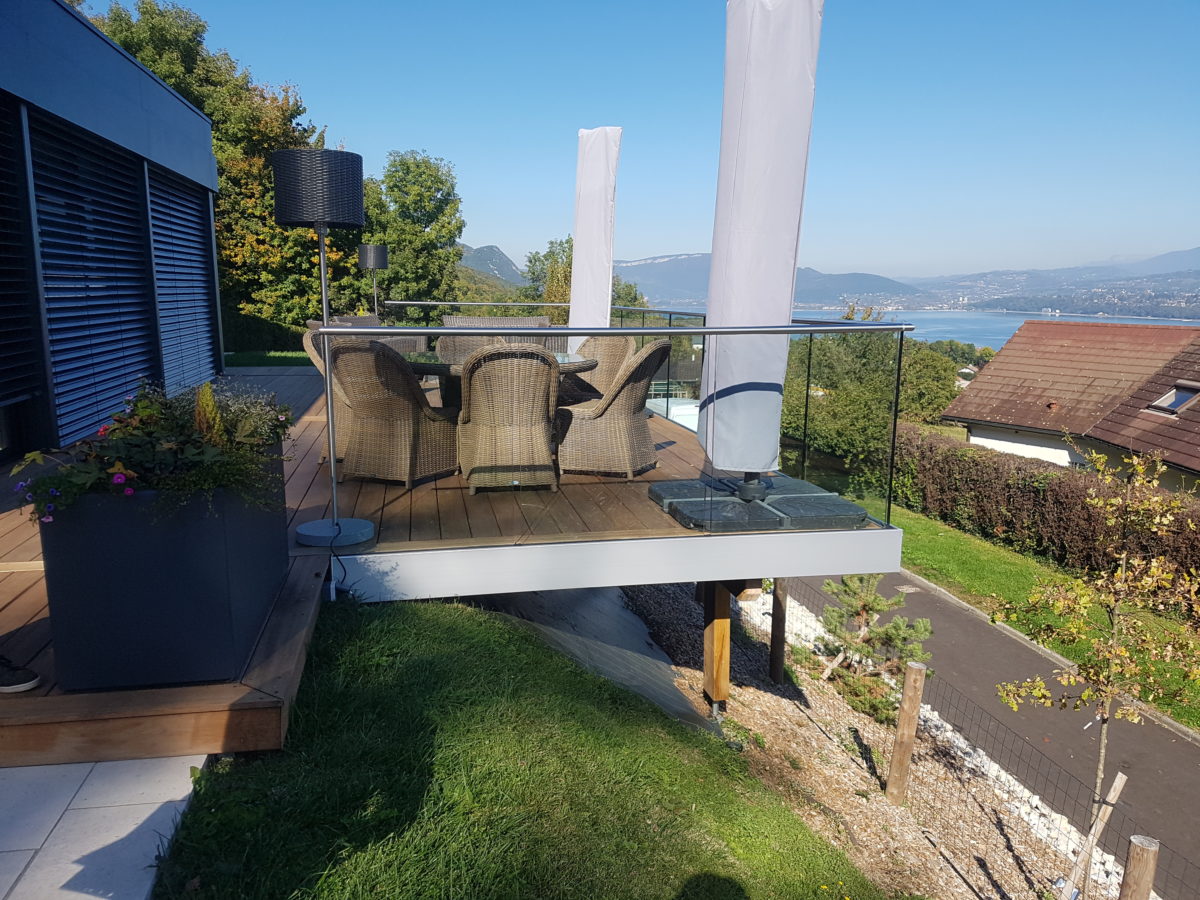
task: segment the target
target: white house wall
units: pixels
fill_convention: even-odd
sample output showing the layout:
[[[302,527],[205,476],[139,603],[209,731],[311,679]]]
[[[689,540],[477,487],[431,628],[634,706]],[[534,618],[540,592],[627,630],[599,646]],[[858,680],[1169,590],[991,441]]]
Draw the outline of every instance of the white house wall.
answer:
[[[1063,437],[1000,427],[981,425],[969,425],[968,430],[968,443],[1007,453],[1048,462],[1065,467],[1073,463],[1083,464],[1087,461],[1067,445]]]

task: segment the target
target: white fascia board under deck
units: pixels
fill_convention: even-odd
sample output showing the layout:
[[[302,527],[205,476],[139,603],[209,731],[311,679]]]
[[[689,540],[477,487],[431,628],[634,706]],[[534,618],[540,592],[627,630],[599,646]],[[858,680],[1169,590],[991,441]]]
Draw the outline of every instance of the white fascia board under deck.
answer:
[[[532,591],[663,583],[857,574],[897,571],[900,567],[902,531],[896,527],[853,531],[714,534],[683,537],[531,544],[372,553],[338,557],[346,572],[339,584],[366,602],[425,599]]]

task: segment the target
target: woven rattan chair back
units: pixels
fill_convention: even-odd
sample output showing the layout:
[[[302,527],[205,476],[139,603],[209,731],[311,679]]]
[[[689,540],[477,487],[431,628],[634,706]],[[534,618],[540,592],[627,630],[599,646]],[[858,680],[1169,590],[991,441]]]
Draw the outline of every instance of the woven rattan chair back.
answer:
[[[670,340],[662,339],[651,342],[621,365],[610,388],[601,399],[561,408],[558,413],[559,463],[562,472],[623,475],[630,478],[657,465],[655,447],[646,420],[645,407],[651,381],[665,362],[670,351]]]
[[[473,353],[462,366],[462,410],[459,421],[459,463],[472,494],[478,487],[499,487],[545,485],[557,490],[557,479],[553,458],[553,434],[559,372],[557,361],[551,353],[536,345],[507,344],[486,347]]]
[[[648,392],[654,376],[665,363],[670,351],[670,339],[659,339],[648,344],[622,364],[616,373],[609,389],[600,404],[602,413],[606,408],[623,415],[642,414],[645,408]]]
[[[378,341],[346,337],[337,339],[330,352],[334,382],[347,399],[352,415],[341,471],[344,476],[362,476],[409,482],[432,475],[447,473],[457,468],[455,430],[456,410],[436,410],[431,408],[409,364],[386,344]]]
[[[539,328],[550,327],[550,318],[546,316],[451,316],[443,316],[442,325],[449,327],[472,327]],[[566,352],[567,339],[555,337],[551,338],[508,336],[493,336],[489,343],[517,343],[544,346],[552,352]]]
[[[560,392],[560,402],[577,402],[599,399],[610,389],[623,364],[635,354],[637,350],[635,338],[627,336],[594,336],[586,339],[577,351],[581,357],[597,360],[598,364],[594,370],[564,376]]]

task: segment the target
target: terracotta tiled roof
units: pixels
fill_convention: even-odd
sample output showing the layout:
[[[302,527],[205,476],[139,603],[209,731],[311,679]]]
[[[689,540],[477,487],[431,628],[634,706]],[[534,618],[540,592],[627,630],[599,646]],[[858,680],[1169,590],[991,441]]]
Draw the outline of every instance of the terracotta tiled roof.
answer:
[[[1197,337],[1119,404],[1088,432],[1089,437],[1139,452],[1161,451],[1165,462],[1177,467],[1200,473],[1200,400],[1185,406],[1175,414],[1152,411],[1147,406],[1166,395],[1180,381],[1200,384],[1200,337]]]
[[[994,358],[948,407],[943,416],[955,420],[992,423],[1084,436],[1191,343],[1200,338],[1200,327],[1072,322],[1032,320],[1025,322]]]

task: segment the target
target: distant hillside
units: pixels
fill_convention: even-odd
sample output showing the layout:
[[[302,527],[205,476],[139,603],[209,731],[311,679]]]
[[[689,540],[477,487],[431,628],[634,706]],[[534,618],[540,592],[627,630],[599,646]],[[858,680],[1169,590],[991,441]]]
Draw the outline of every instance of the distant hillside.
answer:
[[[497,303],[510,302],[518,298],[518,286],[486,272],[479,271],[460,262],[458,268],[460,299],[464,301]]]
[[[460,243],[463,253],[461,265],[473,270],[487,274],[508,283],[519,286],[527,284],[526,280],[509,257],[495,245],[491,245],[475,248]]]
[[[650,301],[661,303],[707,298],[710,253],[697,253],[655,257],[638,260],[614,262],[614,271],[624,279],[635,282]],[[919,289],[881,276],[864,273],[826,274],[810,268],[800,268],[797,272],[794,302],[806,305],[840,303],[844,298],[874,295],[907,296],[919,294]]]
[[[1163,279],[1156,277],[1200,270],[1200,247],[1163,254],[1139,262],[1044,269],[1005,270],[909,279],[912,284],[924,290],[945,295],[964,295],[974,300],[1002,298],[1008,296],[1037,296],[1087,288],[1105,287],[1134,278],[1148,279],[1139,287],[1148,291],[1177,289],[1172,279]]]
[[[1160,255],[1135,263],[1121,265],[1120,268],[1129,273],[1139,275],[1149,275],[1166,274],[1187,271],[1200,270],[1200,247],[1187,250],[1176,251]]]

